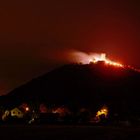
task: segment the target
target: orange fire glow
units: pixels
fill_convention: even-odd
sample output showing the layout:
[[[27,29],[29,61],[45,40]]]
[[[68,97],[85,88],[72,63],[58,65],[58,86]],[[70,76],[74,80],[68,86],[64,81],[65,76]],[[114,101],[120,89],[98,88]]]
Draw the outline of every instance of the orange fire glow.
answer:
[[[106,63],[104,64],[111,65],[118,67],[124,67],[123,64],[116,62],[110,60],[106,58],[106,54],[104,53],[101,54],[97,56],[95,55],[94,57],[94,54],[90,60],[90,62],[96,63],[102,61]]]
[[[121,64],[121,63],[113,61],[107,58],[105,53],[94,53],[90,52],[92,53],[87,53],[78,51],[74,51],[73,53],[72,51],[70,57],[74,59],[71,59],[75,61],[74,62],[82,63],[83,64],[87,64],[92,63],[97,64],[99,62],[104,62],[105,65],[109,65],[120,68],[124,68],[136,71],[136,72],[140,72],[140,69],[134,68],[133,66]]]
[[[83,64],[87,64],[91,63],[91,62],[96,64],[97,63],[101,61],[105,63],[107,65],[111,65],[117,67],[126,67],[124,65],[118,62],[113,61],[107,58],[105,53],[94,53],[90,52],[92,53],[88,53],[77,51],[75,51],[70,54],[72,54],[72,58],[75,58],[75,62],[79,62]]]

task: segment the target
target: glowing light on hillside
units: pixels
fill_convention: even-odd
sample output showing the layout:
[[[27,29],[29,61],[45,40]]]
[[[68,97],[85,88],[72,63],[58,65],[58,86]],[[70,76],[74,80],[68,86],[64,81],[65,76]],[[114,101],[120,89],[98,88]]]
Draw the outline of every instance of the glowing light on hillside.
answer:
[[[29,107],[26,107],[25,110],[27,113],[29,111]]]
[[[95,119],[95,122],[100,122],[101,120],[101,116],[103,116],[105,118],[109,117],[108,116],[108,112],[109,114],[108,108],[105,106],[104,106],[98,111],[97,111],[96,115],[94,119]]]
[[[105,65],[109,65],[120,68],[124,68],[138,72],[140,72],[140,69],[134,68],[134,67],[129,65],[125,65],[115,61],[113,61],[107,58],[105,53],[94,53],[90,52],[92,53],[87,53],[79,51],[72,51],[70,54],[70,58],[71,62],[72,62],[76,63],[74,62],[85,64],[93,63],[94,64],[98,64],[100,62],[104,62]]]
[[[117,67],[125,67],[124,65],[118,62],[113,61],[107,58],[105,53],[88,53],[76,51],[75,51],[71,53],[71,59],[74,60],[74,61],[79,63],[79,62],[83,64],[95,63],[95,64],[99,62],[103,62],[107,65],[111,65]]]
[[[98,55],[95,55],[91,56],[90,62],[97,63],[101,61],[102,61],[106,64],[111,65],[118,67],[124,67],[121,63],[115,62],[110,60],[106,58],[106,54],[105,53],[101,53],[101,54],[97,56]]]
[[[108,114],[108,108],[104,106],[105,107],[101,108],[102,109],[98,111],[96,115],[97,118],[101,116],[102,115],[106,116],[104,117],[107,118]]]

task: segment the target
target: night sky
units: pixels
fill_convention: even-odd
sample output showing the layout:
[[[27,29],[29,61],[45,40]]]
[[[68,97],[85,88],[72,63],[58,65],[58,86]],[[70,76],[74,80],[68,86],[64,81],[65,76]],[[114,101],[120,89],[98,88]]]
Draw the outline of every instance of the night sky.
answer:
[[[125,64],[129,64],[140,69],[140,2],[137,0],[76,0],[5,0],[0,2],[0,73],[0,95],[4,94],[18,86],[58,66],[68,62],[67,53],[73,50],[87,52],[98,52],[96,53],[104,52],[108,54],[108,56],[114,60],[120,61]]]

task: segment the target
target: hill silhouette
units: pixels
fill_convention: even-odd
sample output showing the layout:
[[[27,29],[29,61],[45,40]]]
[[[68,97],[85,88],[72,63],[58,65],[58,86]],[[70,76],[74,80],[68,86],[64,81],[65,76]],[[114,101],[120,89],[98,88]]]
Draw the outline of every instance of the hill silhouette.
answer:
[[[31,81],[26,84],[19,87],[14,90],[7,95],[1,97],[1,103],[3,102],[10,106],[20,104],[23,102],[27,102],[31,101],[36,102],[44,102],[48,105],[65,105],[73,109],[76,109],[80,107],[86,107],[91,109],[96,108],[103,105],[107,105],[115,112],[122,112],[125,114],[135,114],[139,115],[140,109],[140,73],[126,68],[117,67],[106,65],[102,62],[95,64],[85,64],[87,65],[79,64],[71,64],[65,65],[54,70],[46,74]]]

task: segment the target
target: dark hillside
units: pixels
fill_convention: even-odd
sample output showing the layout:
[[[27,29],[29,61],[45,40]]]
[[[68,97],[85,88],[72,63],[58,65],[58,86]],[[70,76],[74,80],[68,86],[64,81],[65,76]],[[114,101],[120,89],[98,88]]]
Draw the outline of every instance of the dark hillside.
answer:
[[[134,71],[130,69],[110,66],[106,65],[102,62],[97,63],[99,64],[89,64],[85,65],[79,64],[72,64],[63,66],[52,71],[36,79],[34,79],[28,83],[17,88],[11,92],[6,96],[4,101],[8,101],[8,105],[15,105],[25,101],[30,102],[28,101],[44,102],[49,105],[53,104],[58,105],[66,105],[72,108],[87,107],[91,108],[95,108],[100,105],[107,104],[115,111],[130,113],[139,113],[140,111],[140,73]]]

